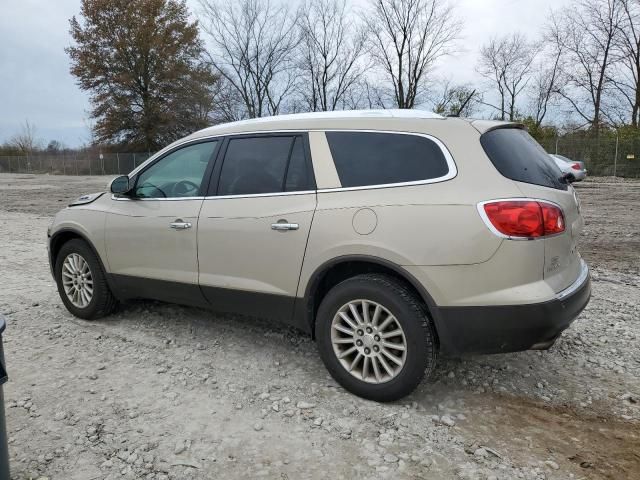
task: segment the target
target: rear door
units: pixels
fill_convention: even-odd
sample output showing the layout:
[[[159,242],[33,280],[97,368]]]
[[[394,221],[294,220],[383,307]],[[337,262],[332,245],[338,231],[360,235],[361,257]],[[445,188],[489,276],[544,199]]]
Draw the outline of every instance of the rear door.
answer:
[[[561,180],[562,172],[546,151],[523,129],[511,127],[490,130],[482,135],[481,140],[483,148],[494,165],[502,175],[515,181],[524,197],[549,201],[561,207],[565,221],[565,231],[558,235],[548,237],[542,240],[545,246],[544,279],[557,293],[572,284],[580,275],[580,257],[576,247],[576,242],[583,228],[583,220],[579,210],[578,200],[574,188]]]
[[[306,134],[285,134],[232,136],[225,141],[223,159],[216,165],[211,190],[203,204],[199,220],[198,239],[199,283],[204,294],[213,307],[219,310],[280,319],[287,321],[291,319],[303,259],[316,204],[315,186]]]

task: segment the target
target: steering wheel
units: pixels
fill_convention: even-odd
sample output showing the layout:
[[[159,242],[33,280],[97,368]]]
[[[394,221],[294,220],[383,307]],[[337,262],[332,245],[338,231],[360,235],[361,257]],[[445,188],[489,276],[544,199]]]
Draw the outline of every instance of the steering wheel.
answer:
[[[197,193],[200,187],[192,181],[186,180],[182,180],[175,183],[172,188],[172,195],[177,197],[184,196],[189,196],[185,194],[187,194],[192,192]]]
[[[137,187],[136,186],[136,191],[137,195],[139,189],[150,188],[148,187],[153,188],[162,195],[163,199],[167,197],[166,193],[159,187],[155,185],[150,182],[146,181],[141,185]],[[140,195],[138,196],[144,197],[144,195]],[[147,197],[150,198],[154,198],[152,197]]]

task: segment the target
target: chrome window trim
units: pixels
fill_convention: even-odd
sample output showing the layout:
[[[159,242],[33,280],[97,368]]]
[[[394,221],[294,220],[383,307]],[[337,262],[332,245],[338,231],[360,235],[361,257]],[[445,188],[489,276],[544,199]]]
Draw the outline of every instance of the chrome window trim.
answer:
[[[318,189],[318,193],[323,193],[377,189],[430,184],[444,182],[453,179],[458,175],[457,166],[450,152],[444,143],[439,139],[433,135],[417,132],[413,132],[389,130],[380,130],[344,128],[346,129],[334,129],[312,130],[315,131],[320,131],[324,133],[331,132],[377,133],[418,136],[426,138],[436,144],[443,154],[447,163],[448,171],[446,175],[430,179],[382,184],[377,184],[349,187],[336,187],[332,188]],[[335,161],[332,153],[332,158],[335,167]]]
[[[307,190],[303,191],[281,192],[254,194],[225,195],[217,196],[207,196],[203,198],[206,200],[223,199],[246,198],[272,197],[277,196],[305,195],[306,194],[316,194],[316,190]]]
[[[417,132],[350,128],[336,129],[289,129],[246,131],[221,134],[221,133],[189,139],[181,143],[169,146],[152,156],[127,175],[131,178],[134,176],[148,164],[152,162],[168,148],[177,149],[192,143],[214,140],[224,141],[224,137],[278,134],[286,133],[297,134],[303,134],[311,132],[345,132],[368,133],[381,133],[418,136],[426,138],[437,144],[444,156],[449,170],[447,174],[437,178],[414,181],[351,187],[337,187],[297,192],[278,192],[259,194],[192,197],[183,197],[172,199],[161,198],[157,199],[135,199],[139,200],[161,200],[210,199],[247,198],[292,195],[314,193],[327,193],[347,191],[368,190],[409,186],[414,186],[438,183],[450,180],[457,176],[458,170],[452,155],[444,143],[433,135]],[[112,200],[132,200],[125,198],[116,198],[112,195]]]
[[[156,198],[133,198],[125,197],[121,196],[119,197],[114,194],[111,194],[111,199],[115,201],[136,201],[134,202],[141,201],[174,201],[197,200],[204,200],[205,198],[204,196],[184,197],[176,197],[162,198],[164,197]]]
[[[177,149],[192,143],[197,143],[205,141],[219,140],[223,141],[225,137],[234,136],[270,134],[285,133],[292,133],[303,134],[312,130],[300,129],[293,130],[287,129],[285,130],[250,131],[249,132],[219,133],[193,138],[187,139],[180,143],[171,144],[159,151],[137,167],[128,174],[129,178],[135,175],[149,163],[155,160],[158,156],[163,155],[169,148],[173,149]]]
[[[524,197],[514,197],[510,198],[503,198],[487,200],[477,203],[476,207],[479,214],[485,224],[492,233],[501,238],[516,241],[531,241],[542,240],[562,235],[567,232],[566,219],[565,212],[561,205],[555,202],[536,198]],[[565,224],[565,229],[563,232],[550,235],[546,235],[541,237],[515,237],[504,234],[495,228],[484,210],[484,205],[486,204],[501,201],[531,201],[549,204],[555,206],[561,210]]]

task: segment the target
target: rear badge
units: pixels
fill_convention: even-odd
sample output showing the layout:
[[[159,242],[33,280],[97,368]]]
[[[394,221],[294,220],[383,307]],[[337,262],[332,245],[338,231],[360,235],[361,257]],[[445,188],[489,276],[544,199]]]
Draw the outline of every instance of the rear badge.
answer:
[[[560,257],[556,256],[552,257],[549,261],[549,266],[545,269],[546,273],[548,273],[552,272],[560,267]]]

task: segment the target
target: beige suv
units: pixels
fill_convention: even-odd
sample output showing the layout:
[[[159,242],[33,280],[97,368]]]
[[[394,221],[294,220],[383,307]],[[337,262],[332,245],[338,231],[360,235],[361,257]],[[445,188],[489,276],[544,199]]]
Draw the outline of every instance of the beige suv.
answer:
[[[576,193],[544,150],[518,124],[442,117],[425,112],[382,110],[290,115],[231,123],[202,130],[163,149],[128,175],[113,179],[109,193],[87,194],[57,214],[49,232],[50,261],[62,301],[72,314],[88,320],[108,315],[120,300],[146,298],[270,318],[293,325],[315,337],[324,363],[335,379],[354,394],[381,401],[395,400],[411,392],[434,367],[437,354],[492,353],[548,348],[587,304],[590,296],[589,272],[575,247],[583,222]]]

